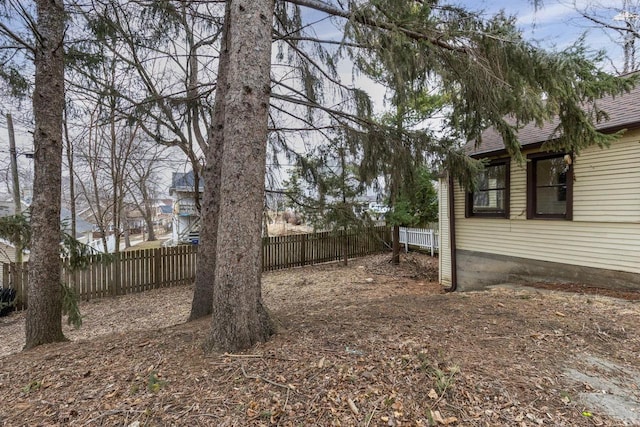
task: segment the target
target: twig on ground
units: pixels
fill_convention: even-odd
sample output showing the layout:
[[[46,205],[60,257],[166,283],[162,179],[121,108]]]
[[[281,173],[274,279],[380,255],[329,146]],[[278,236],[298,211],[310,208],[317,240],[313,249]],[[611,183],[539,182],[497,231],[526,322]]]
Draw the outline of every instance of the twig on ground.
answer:
[[[262,359],[270,359],[286,361],[295,361],[295,362],[299,361],[298,359],[288,358],[284,358],[276,356],[267,355],[251,354],[240,354],[224,353],[223,356],[226,357],[243,359],[243,358],[247,359],[251,358]]]
[[[290,389],[288,387],[287,389],[287,393],[286,395],[285,402],[282,408],[283,414],[286,414],[286,407],[288,403],[290,393]],[[279,418],[277,425],[276,423],[276,427],[280,425],[280,420]]]
[[[269,384],[290,390],[293,388],[289,385],[283,384],[270,380],[259,375],[251,375],[247,374],[244,368],[244,366],[241,366],[241,370],[243,374],[244,377],[248,379],[254,379],[261,380]]]
[[[240,354],[224,353],[223,355],[224,357],[239,358],[261,358],[265,357],[263,355],[249,354]]]
[[[376,404],[366,420],[366,422],[365,427],[369,427],[377,409],[377,405]]]
[[[146,411],[127,409],[129,410],[110,410],[103,413],[87,421],[83,426],[87,426],[92,423],[97,421],[103,418],[113,415],[124,413],[128,415],[130,413],[143,413]]]

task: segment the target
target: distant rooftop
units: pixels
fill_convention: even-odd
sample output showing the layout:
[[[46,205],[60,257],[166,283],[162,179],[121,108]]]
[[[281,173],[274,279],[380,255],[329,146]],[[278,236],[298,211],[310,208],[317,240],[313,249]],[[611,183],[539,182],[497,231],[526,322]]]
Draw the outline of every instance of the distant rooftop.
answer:
[[[172,183],[169,192],[193,192],[195,187],[194,180],[194,175],[193,170],[185,173],[175,172],[172,175]],[[199,183],[198,187],[200,192],[204,191],[204,185],[203,180],[201,175],[199,178]]]

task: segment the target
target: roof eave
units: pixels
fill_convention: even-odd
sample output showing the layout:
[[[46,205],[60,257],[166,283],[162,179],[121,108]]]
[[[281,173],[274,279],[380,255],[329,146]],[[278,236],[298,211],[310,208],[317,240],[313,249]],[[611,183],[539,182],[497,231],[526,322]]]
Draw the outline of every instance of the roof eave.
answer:
[[[598,129],[599,132],[604,133],[613,133],[618,132],[622,130],[634,130],[640,128],[640,121],[636,121],[623,125],[619,125]],[[474,152],[468,155],[473,158],[481,158],[501,156],[508,154],[507,150],[503,148],[493,150]],[[544,141],[538,141],[521,146],[521,150],[528,149],[538,149],[546,142],[549,140]]]

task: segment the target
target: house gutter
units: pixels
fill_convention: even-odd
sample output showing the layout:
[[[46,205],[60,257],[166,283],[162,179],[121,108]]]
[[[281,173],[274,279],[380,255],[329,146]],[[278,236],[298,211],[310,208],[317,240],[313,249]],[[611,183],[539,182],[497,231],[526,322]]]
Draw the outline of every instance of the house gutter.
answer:
[[[448,292],[454,292],[457,288],[457,269],[456,246],[455,212],[454,189],[454,181],[453,177],[449,172],[448,181],[448,201],[449,223],[450,252],[451,266],[451,286],[444,291]]]

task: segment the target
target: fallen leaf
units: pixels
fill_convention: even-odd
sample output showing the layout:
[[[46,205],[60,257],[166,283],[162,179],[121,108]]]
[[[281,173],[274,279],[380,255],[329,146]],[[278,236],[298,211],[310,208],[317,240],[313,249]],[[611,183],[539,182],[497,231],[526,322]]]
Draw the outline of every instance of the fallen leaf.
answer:
[[[359,410],[356,406],[352,399],[348,398],[347,401],[348,404],[350,409],[354,414],[355,415],[359,415]]]
[[[434,410],[436,411],[431,411],[431,416],[434,421],[439,424],[444,424],[444,420],[438,410]]]
[[[433,389],[431,389],[428,394],[428,397],[433,400],[438,399],[439,397],[438,393]]]

